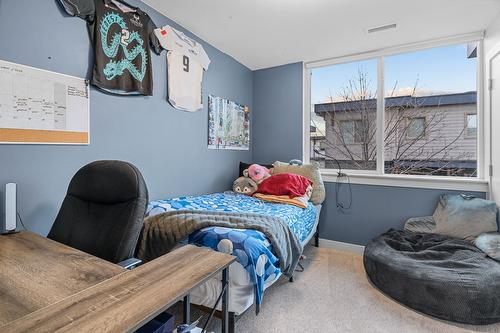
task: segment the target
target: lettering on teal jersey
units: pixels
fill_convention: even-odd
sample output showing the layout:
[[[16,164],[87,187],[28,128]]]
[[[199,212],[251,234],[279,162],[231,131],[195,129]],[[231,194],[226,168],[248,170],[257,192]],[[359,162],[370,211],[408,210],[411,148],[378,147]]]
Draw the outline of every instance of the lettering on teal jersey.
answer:
[[[137,31],[130,32],[123,18],[119,15],[115,13],[107,13],[101,20],[100,28],[102,49],[105,54],[110,60],[104,67],[103,72],[107,80],[112,80],[114,77],[123,75],[124,71],[128,70],[135,79],[141,82],[145,76],[147,68],[147,53],[143,46],[144,42]],[[121,29],[112,36],[110,44],[107,43],[108,39],[108,34],[112,25],[117,24]],[[125,56],[125,59],[113,60],[117,55],[120,46]],[[139,69],[131,62],[141,55],[141,68]],[[133,41],[137,41],[136,46],[130,51],[127,46]]]

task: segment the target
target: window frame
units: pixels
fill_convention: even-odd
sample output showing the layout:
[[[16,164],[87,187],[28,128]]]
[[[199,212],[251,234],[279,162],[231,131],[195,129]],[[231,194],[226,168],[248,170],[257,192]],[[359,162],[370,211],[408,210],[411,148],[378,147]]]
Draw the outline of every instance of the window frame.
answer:
[[[395,186],[478,191],[487,192],[489,185],[486,169],[488,164],[489,139],[485,136],[490,134],[485,131],[489,123],[489,115],[484,108],[484,58],[483,47],[484,31],[466,34],[403,45],[318,61],[303,63],[303,120],[304,124],[303,139],[303,160],[309,164],[310,135],[311,89],[311,69],[333,65],[373,59],[377,59],[377,132],[376,136],[377,154],[377,170],[342,170],[349,174],[353,183],[362,184]],[[384,136],[385,116],[384,57],[435,48],[478,42],[476,87],[477,95],[477,138],[476,142],[477,156],[477,177],[437,176],[406,175],[384,174]],[[321,172],[325,181],[336,181],[337,169],[322,169]]]

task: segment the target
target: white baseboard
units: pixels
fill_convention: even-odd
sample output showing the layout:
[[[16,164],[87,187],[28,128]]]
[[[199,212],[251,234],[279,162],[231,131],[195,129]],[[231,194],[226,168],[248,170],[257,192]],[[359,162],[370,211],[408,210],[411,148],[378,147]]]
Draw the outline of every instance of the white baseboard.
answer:
[[[364,250],[365,247],[360,245],[331,240],[319,238],[319,247],[335,249],[358,254],[363,254]]]

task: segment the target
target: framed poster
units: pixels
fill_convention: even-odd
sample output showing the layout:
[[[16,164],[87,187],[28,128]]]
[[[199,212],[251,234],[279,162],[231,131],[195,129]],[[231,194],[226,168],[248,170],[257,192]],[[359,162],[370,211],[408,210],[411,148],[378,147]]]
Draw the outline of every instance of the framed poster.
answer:
[[[219,97],[209,95],[208,106],[208,149],[214,149],[237,150],[249,150],[250,140],[250,115],[248,107],[237,103],[233,101]]]

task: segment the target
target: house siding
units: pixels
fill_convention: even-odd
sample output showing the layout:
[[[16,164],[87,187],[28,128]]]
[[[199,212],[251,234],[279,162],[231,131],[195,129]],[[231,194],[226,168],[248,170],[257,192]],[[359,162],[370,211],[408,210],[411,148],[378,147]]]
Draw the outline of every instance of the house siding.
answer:
[[[405,125],[400,121],[400,126],[394,126],[390,119],[394,119],[394,112],[402,112],[396,109],[386,111],[385,118],[386,128],[396,128],[396,134],[386,138],[384,157],[386,161],[391,161],[397,158],[408,160],[428,160],[465,161],[474,162],[477,157],[477,138],[465,136],[466,114],[477,114],[477,104],[458,104],[441,106],[419,108],[418,113],[413,113],[411,117],[426,117],[426,134],[422,139],[416,140],[405,154],[396,154],[396,147],[407,147],[411,141],[405,137]],[[321,114],[326,120],[326,139],[323,146],[326,155],[339,160],[350,160],[350,154],[358,158],[362,155],[362,144],[358,143],[348,144],[343,144],[339,135],[339,129],[334,127],[343,121],[361,119],[363,113],[368,119],[367,137],[373,138],[366,145],[368,151],[373,152],[370,156],[372,160],[376,160],[375,152],[376,110],[372,112],[350,111],[331,112]],[[402,144],[395,144],[395,139],[403,138]],[[446,151],[441,151],[445,146],[449,146]],[[335,116],[335,121],[331,120]]]

